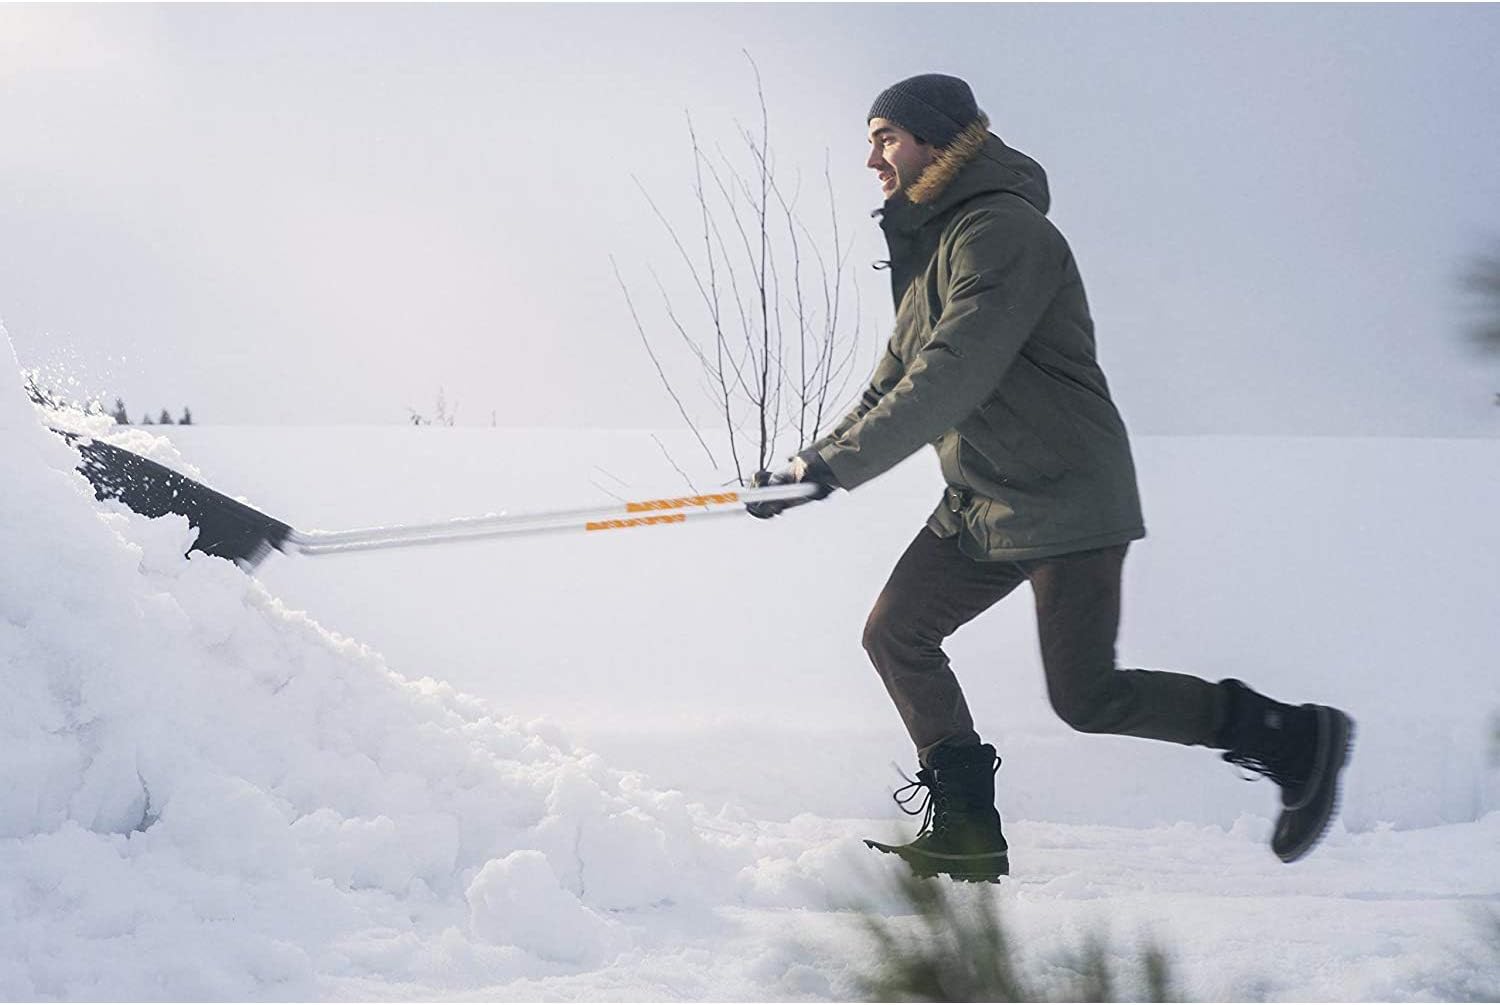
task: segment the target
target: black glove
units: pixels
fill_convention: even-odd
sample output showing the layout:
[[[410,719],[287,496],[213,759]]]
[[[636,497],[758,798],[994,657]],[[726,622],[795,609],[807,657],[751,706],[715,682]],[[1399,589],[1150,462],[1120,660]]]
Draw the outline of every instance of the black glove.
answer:
[[[787,467],[773,474],[764,470],[754,473],[751,482],[752,487],[797,483],[813,484],[818,488],[814,494],[799,498],[746,504],[747,511],[757,518],[768,519],[777,515],[786,509],[826,498],[838,485],[837,480],[830,468],[816,451],[809,450],[794,458]]]

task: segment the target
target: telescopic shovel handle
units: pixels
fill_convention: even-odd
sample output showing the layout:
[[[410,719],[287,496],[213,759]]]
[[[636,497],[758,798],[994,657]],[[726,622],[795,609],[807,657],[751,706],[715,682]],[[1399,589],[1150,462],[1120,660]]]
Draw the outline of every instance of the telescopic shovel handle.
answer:
[[[501,537],[518,537],[563,532],[595,532],[677,524],[705,518],[746,514],[745,504],[812,497],[819,487],[804,483],[792,483],[698,495],[660,498],[592,508],[461,518],[441,522],[364,528],[341,531],[291,531],[285,548],[309,555],[387,549]]]

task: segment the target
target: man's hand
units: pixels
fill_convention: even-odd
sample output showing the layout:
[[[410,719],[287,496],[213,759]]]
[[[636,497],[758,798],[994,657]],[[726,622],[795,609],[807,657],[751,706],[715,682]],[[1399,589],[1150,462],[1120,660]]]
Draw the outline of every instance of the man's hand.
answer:
[[[759,502],[747,504],[747,511],[757,518],[768,519],[777,515],[786,509],[826,498],[839,485],[832,471],[816,451],[810,450],[792,459],[787,467],[773,474],[763,470],[755,473],[750,484],[754,487],[795,483],[815,484],[819,490],[810,496],[795,499]]]

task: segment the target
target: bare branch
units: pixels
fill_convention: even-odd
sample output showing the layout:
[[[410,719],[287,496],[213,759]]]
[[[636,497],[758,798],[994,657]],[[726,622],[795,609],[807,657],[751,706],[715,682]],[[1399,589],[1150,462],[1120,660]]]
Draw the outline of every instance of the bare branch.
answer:
[[[596,480],[590,479],[590,484],[601,492],[622,503],[627,502],[625,498],[621,496],[602,485]]]
[[[794,212],[795,194],[790,204],[773,181],[773,190],[784,215],[792,253],[794,302],[793,311],[798,323],[797,338],[798,371],[797,378],[797,419],[796,423],[798,451],[807,444],[807,415],[810,404],[810,391],[816,378],[816,363],[813,373],[809,374],[808,363],[809,314],[805,303],[801,279],[802,270],[801,247],[798,237],[799,223]]]
[[[713,367],[708,360],[704,352],[693,339],[681,322],[678,317],[669,295],[654,268],[647,267],[662,297],[664,308],[670,321],[699,363],[704,369],[712,371]]]
[[[760,183],[758,199],[755,204],[759,225],[760,251],[757,275],[757,283],[760,300],[762,351],[760,374],[761,409],[760,434],[760,466],[762,470],[768,467],[771,447],[765,404],[769,395],[771,336],[767,299],[767,265],[769,257],[769,237],[767,225],[769,186],[769,121],[760,71],[747,50],[742,50],[755,75],[757,96],[761,113],[761,141],[757,157]],[[774,417],[768,420],[774,424]]]
[[[667,377],[639,319],[628,290],[619,272],[617,264],[611,254],[610,260],[618,284],[626,300],[629,311],[646,350],[664,386],[672,398],[684,420],[692,431],[711,462],[717,467],[717,462],[708,446]]]
[[[611,472],[599,465],[594,465],[593,470],[597,471],[614,481],[621,487],[627,489],[630,487],[628,483],[618,477]]]
[[[694,496],[701,494],[685,471],[680,467],[670,453],[665,445],[658,436],[652,433],[652,439],[658,446],[663,454],[671,465],[684,480]]]
[[[759,118],[749,126],[734,122],[738,140],[733,158],[716,142],[708,155],[691,114],[686,115],[693,165],[692,195],[696,198],[701,261],[639,181],[635,182],[669,236],[695,287],[707,324],[679,311],[661,275],[650,270],[668,323],[697,366],[689,391],[711,399],[723,422],[735,476],[743,485],[751,452],[741,439],[755,439],[754,469],[768,468],[782,437],[796,437],[798,450],[817,438],[832,402],[844,394],[859,353],[860,318],[858,287],[855,283],[851,340],[845,270],[850,254],[839,227],[829,156],[825,150],[823,171],[832,240],[814,233],[802,216],[802,174],[793,170],[790,187],[779,177],[777,155],[771,144],[768,107],[762,75],[750,52],[743,53],[753,73]],[[715,458],[674,388],[615,265],[615,273],[640,336],[663,384],[712,462]]]

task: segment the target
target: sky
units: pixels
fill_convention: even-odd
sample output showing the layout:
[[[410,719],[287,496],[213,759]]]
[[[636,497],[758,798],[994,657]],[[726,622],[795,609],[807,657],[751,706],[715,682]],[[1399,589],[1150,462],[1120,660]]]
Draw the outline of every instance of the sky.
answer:
[[[1500,360],[1476,356],[1463,336],[1470,316],[1458,280],[1471,258],[1500,244],[1499,10],[1492,6],[1182,7],[844,4],[807,6],[0,6],[0,314],[23,364],[80,395],[122,396],[133,413],[191,407],[198,421],[223,424],[388,424],[433,411],[439,387],[461,425],[642,428],[681,425],[630,318],[615,265],[690,412],[706,423],[711,409],[655,289],[658,275],[694,335],[707,325],[673,246],[642,192],[689,235],[696,219],[687,115],[707,147],[743,161],[737,130],[758,117],[752,56],[762,77],[776,165],[810,219],[838,219],[859,298],[859,368],[867,370],[892,323],[888,282],[868,264],[887,255],[870,211],[881,201],[864,143],[865,114],[880,89],[913,73],[944,72],[967,78],[998,134],[1048,167],[1055,221],[1078,256],[1095,318],[1101,360],[1130,428],[1152,434],[1500,436]],[[835,203],[818,203],[826,167]]]

